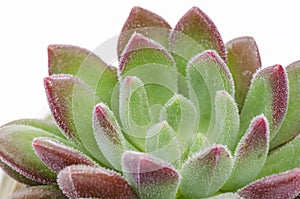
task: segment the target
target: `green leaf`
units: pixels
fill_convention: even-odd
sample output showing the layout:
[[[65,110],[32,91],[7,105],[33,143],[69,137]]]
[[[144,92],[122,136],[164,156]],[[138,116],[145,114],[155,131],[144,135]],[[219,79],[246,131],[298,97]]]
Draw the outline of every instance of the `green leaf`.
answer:
[[[300,125],[299,121],[300,115],[300,105],[299,100],[300,94],[299,96],[300,90],[300,61],[298,61],[293,63],[286,67],[287,74],[288,78],[289,92],[288,105],[288,109],[284,120],[278,132],[275,137],[271,140],[270,147],[272,150],[276,147],[289,141],[299,134],[300,130]]]
[[[75,165],[66,167],[66,168],[59,173],[58,178],[58,184],[63,193],[70,198],[106,198],[117,199],[121,198],[128,199],[138,199],[130,186],[122,176],[115,172],[102,168],[98,168],[89,166]]]
[[[136,77],[128,76],[122,81],[120,91],[120,117],[125,137],[131,140],[135,146],[141,150],[145,150],[145,140],[147,132],[152,124],[153,121],[151,113],[147,95],[142,81]]]
[[[240,128],[239,139],[243,136],[247,129],[251,120],[258,115],[264,114],[269,122],[270,136],[271,140],[276,134],[285,116],[287,108],[288,102],[288,82],[286,73],[284,68],[280,65],[274,65],[274,66],[263,68],[257,72],[254,76],[247,96],[242,110],[240,116]]]
[[[50,197],[52,198],[59,199],[66,199],[66,196],[55,186],[32,186],[34,187],[30,187],[23,189],[22,189],[12,194],[9,198],[12,199],[38,199],[36,198],[42,199],[46,199]]]
[[[237,192],[238,194],[244,198],[267,199],[271,199],[278,198],[282,199],[287,198],[296,198],[300,192],[300,169],[298,168],[287,172],[266,177],[256,181],[244,187]]]
[[[232,152],[233,152],[239,140],[237,138],[239,130],[239,115],[237,106],[232,96],[225,91],[218,91],[215,98],[215,117],[213,118],[209,128],[207,136],[209,140],[213,143],[214,142],[226,146]]]
[[[11,124],[0,128],[0,157],[3,162],[12,168],[25,177],[44,184],[55,184],[56,180],[56,174],[49,169],[36,155],[32,147],[32,143],[34,138],[42,136],[45,137],[60,139],[62,139],[48,132],[38,128],[31,126],[19,124]]]
[[[168,164],[159,159],[155,158],[148,154],[141,153],[128,151],[123,154],[122,161],[122,168],[124,177],[128,181],[135,191],[139,198],[148,199],[174,198],[175,198],[178,185],[179,181],[179,175],[177,171]]]
[[[207,138],[206,136],[201,133],[197,133],[196,137],[195,137],[193,142],[189,149],[189,157],[190,157],[196,154],[197,153],[198,153],[204,149],[209,148],[212,144]]]
[[[93,120],[93,124],[94,134],[98,145],[105,157],[115,169],[121,171],[121,156],[124,151],[125,147],[125,139],[123,136],[120,126],[119,126],[115,117],[112,111],[105,105],[105,104],[101,103],[96,105],[94,109]]]
[[[109,106],[111,106],[111,99],[112,93],[118,81],[115,69],[106,65],[98,56],[91,52],[85,49],[79,47],[67,45],[50,45],[48,48],[48,65],[49,75],[58,74],[68,74],[81,79],[92,89],[102,102],[104,102]]]
[[[253,181],[263,167],[267,157],[269,146],[269,132],[267,119],[261,115],[253,119],[249,128],[244,136],[239,143],[236,149],[234,156],[234,165],[230,176],[222,188],[222,190],[229,190],[233,191]]]
[[[92,160],[84,154],[78,150],[76,146],[74,147],[72,143],[66,142],[59,142],[58,140],[51,138],[43,137],[39,137],[34,139],[32,145],[34,149],[35,153],[43,162],[46,165],[53,171],[58,174],[61,170],[68,166],[73,165],[81,165],[96,166],[97,164]]]
[[[203,53],[196,56],[189,62],[187,70],[187,80],[189,84],[190,99],[197,107],[200,114],[199,123],[198,129],[201,133],[206,134],[209,126],[214,116],[214,102],[217,91],[224,90],[234,97],[234,84],[230,73],[227,67],[223,61],[215,52],[211,51],[207,51]]]
[[[297,136],[297,137],[288,143],[270,152],[270,153],[267,158],[263,168],[257,177],[258,178],[259,178],[278,173],[287,171],[296,168],[298,168],[300,164],[300,158],[299,160],[300,154],[300,136]]]
[[[162,110],[160,117],[160,121],[166,121],[175,132],[177,141],[179,145],[179,150],[183,153],[192,145],[193,141],[197,134],[197,124],[198,116],[194,105],[187,99],[181,95],[174,95],[165,105]]]
[[[173,94],[177,92],[177,72],[173,58],[170,54],[164,47],[150,39],[140,34],[133,34],[121,57],[120,64],[121,77],[124,78],[127,76],[136,76],[144,82],[149,100],[151,106],[159,105],[160,107],[165,104],[167,100],[173,96]]]
[[[109,163],[105,158],[103,154],[100,150],[94,136],[92,125],[92,119],[94,107],[99,101],[92,90],[83,82],[77,78],[67,75],[54,75],[44,79],[47,96],[51,111],[57,123],[67,136],[78,143],[82,144],[84,148],[86,148],[92,156],[105,165],[110,167]]]
[[[168,44],[171,27],[163,18],[156,14],[150,11],[137,6],[132,8],[132,9],[122,29],[121,33],[119,37],[118,46],[118,56],[120,57],[128,42],[132,34],[139,33],[144,35],[162,44],[166,49],[170,45]]]
[[[178,141],[176,135],[176,133],[166,121],[163,121],[159,123],[152,126],[147,133],[146,142],[146,152],[156,157],[171,163],[177,160],[182,154],[180,150]]]
[[[252,79],[254,73],[261,67],[261,61],[259,51],[257,45],[255,41],[252,37],[240,37],[230,41],[226,44],[227,60],[227,64],[232,74],[235,83],[235,87],[236,91],[235,96],[236,101],[240,111],[242,108]]]
[[[214,145],[206,150],[195,155],[186,161],[181,170],[181,178],[179,188],[182,195],[188,198],[200,198],[207,197],[211,196],[218,191],[225,182],[229,176],[232,168],[232,157],[230,153],[226,148],[221,145]]]
[[[181,18],[175,27],[174,31],[172,32],[170,46],[171,51],[174,56],[179,71],[184,77],[186,71],[185,69],[188,61],[196,55],[206,50],[215,50],[222,58],[224,61],[226,58],[225,47],[220,35],[215,25],[209,17],[197,7],[193,7]]]
[[[224,193],[214,196],[207,198],[205,199],[242,199],[242,197],[235,193],[233,193],[227,192],[229,193]]]

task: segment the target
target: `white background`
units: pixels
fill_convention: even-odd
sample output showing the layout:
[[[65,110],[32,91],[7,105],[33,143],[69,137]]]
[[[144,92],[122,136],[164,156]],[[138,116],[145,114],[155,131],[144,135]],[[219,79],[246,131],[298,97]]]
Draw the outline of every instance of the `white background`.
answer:
[[[280,1],[271,1],[253,0],[249,1],[233,0],[208,0],[194,1],[190,0],[178,1],[157,0],[129,1],[118,0],[96,1],[78,1],[72,0],[61,1],[57,0],[45,1],[35,1],[31,0],[21,1],[0,1],[0,125],[15,119],[24,118],[41,118],[48,112],[48,108],[43,87],[43,79],[47,74],[47,45],[52,44],[72,44],[93,50],[103,42],[119,33],[132,7],[136,5],[146,8],[162,16],[174,27],[182,15],[193,6],[197,6],[205,12],[216,23],[225,43],[233,38],[246,35],[254,37],[260,49],[263,66],[278,64],[285,66],[294,61],[300,59],[300,48],[299,9],[298,2],[290,0]]]

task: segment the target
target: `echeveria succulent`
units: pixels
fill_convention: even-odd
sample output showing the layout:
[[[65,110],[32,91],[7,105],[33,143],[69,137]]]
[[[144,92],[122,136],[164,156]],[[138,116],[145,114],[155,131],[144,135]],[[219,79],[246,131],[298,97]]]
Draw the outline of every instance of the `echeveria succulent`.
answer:
[[[0,152],[1,166],[7,174],[29,187],[14,194],[11,198],[33,198],[39,197],[64,198],[138,198],[144,199],[189,198],[281,198],[295,198],[300,192],[300,110],[298,100],[300,93],[300,62],[295,62],[285,68],[280,65],[262,67],[259,53],[255,40],[251,37],[242,37],[234,39],[224,44],[216,27],[209,17],[197,7],[191,8],[179,21],[174,29],[161,17],[140,7],[134,7],[124,25],[117,44],[118,66],[111,66],[105,63],[94,53],[76,46],[64,45],[52,45],[48,46],[49,68],[49,76],[44,79],[44,84],[53,119],[43,120],[27,119],[14,121],[0,127]]]

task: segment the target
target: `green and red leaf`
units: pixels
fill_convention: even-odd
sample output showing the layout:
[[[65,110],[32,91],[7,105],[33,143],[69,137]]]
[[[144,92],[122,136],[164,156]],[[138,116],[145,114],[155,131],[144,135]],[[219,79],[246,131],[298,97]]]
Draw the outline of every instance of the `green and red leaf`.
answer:
[[[219,190],[226,181],[230,174],[232,169],[233,163],[232,157],[230,153],[224,146],[220,145],[214,145],[206,150],[196,154],[186,161],[181,170],[181,176],[179,188],[182,195],[188,198],[203,198],[211,196]]]
[[[261,115],[254,118],[248,130],[239,143],[235,151],[234,158],[234,165],[230,176],[222,188],[222,190],[227,190],[234,191],[237,189],[242,187],[256,179],[256,177],[264,166],[268,154],[269,144],[269,128],[267,119]]]
[[[189,63],[187,67],[187,81],[189,85],[189,89],[190,97],[191,101],[197,106],[198,111],[200,115],[199,120],[199,124],[198,129],[201,133],[206,134],[212,119],[215,115],[214,110],[214,102],[217,91],[224,90],[234,97],[234,85],[233,80],[228,68],[222,59],[213,51],[206,51],[203,53],[199,54],[192,59]]]
[[[179,181],[179,174],[173,167],[159,159],[155,158],[151,155],[142,153],[128,151],[123,154],[122,160],[122,164],[123,174],[125,178],[131,185],[139,198],[148,199],[173,198],[175,198]]]
[[[133,33],[139,33],[144,35],[160,43],[167,48],[168,48],[169,44],[168,45],[170,31],[171,27],[163,18],[156,14],[148,10],[136,6],[134,7],[133,7],[121,31],[118,42],[118,56],[120,56],[125,48],[130,38]]]
[[[236,91],[235,96],[236,101],[240,110],[242,109],[244,102],[250,86],[253,75],[261,66],[261,61],[259,51],[257,45],[255,41],[252,37],[240,37],[230,41],[226,44],[227,60],[227,64],[232,74],[235,83],[235,87]]]
[[[284,173],[278,174],[264,178],[258,180],[244,187],[237,192],[239,195],[245,198],[256,199],[283,199],[296,198],[296,197],[300,192],[300,169],[298,168]]]
[[[59,173],[58,178],[58,183],[59,187],[63,192],[67,196],[72,199],[83,198],[106,198],[117,199],[121,198],[128,199],[135,199],[137,198],[133,190],[123,177],[117,173],[100,167],[98,168],[93,167],[89,166],[85,166],[73,165],[66,168]]]
[[[284,68],[280,65],[274,65],[274,66],[263,68],[257,72],[254,76],[247,96],[242,110],[240,116],[240,131],[239,135],[240,139],[243,136],[247,129],[251,120],[258,115],[264,114],[267,119],[269,123],[270,135],[270,140],[274,137],[278,131],[281,125],[286,114],[288,103],[288,81],[286,72]]]
[[[68,166],[73,165],[81,165],[96,166],[97,164],[87,156],[78,150],[70,146],[68,146],[52,138],[43,137],[39,137],[34,139],[32,144],[35,152],[36,154],[44,163],[46,165],[53,171],[56,173],[58,173],[63,169]]]

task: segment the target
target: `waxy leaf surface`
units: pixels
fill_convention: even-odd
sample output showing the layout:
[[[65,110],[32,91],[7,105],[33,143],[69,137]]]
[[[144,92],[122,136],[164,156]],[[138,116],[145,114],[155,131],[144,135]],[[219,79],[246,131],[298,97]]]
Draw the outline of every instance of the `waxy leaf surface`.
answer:
[[[67,199],[67,198],[57,187],[53,186],[32,186],[34,187],[29,187],[18,191],[9,197],[9,199],[49,199],[49,198],[54,199]]]

